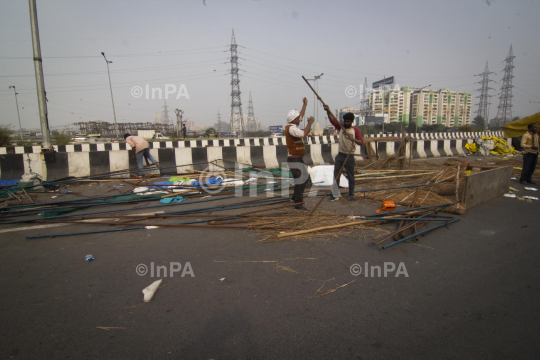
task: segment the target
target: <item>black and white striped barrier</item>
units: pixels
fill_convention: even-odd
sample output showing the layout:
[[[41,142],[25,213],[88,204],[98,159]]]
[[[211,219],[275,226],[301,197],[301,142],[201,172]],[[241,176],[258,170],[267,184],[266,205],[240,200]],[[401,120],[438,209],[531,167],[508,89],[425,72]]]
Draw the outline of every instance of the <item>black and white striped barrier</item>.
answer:
[[[256,138],[234,139],[197,140],[179,141],[150,142],[150,149],[156,149],[196,148],[207,147],[270,146],[285,145],[285,137],[277,138]],[[131,150],[131,147],[125,143],[97,143],[93,144],[53,145],[56,152],[85,152],[108,151]],[[405,133],[406,136],[411,136],[418,140],[435,140],[458,139],[481,139],[482,135],[489,137],[494,136],[503,137],[502,132],[479,132],[467,133],[447,132],[445,133],[423,133],[409,134]],[[37,153],[41,152],[41,146],[14,146],[10,147],[0,147],[0,155],[7,154],[16,154]],[[305,144],[310,145],[334,144],[338,142],[338,136],[331,135],[327,136],[317,136],[305,138]],[[394,134],[376,135],[368,135],[364,137],[371,138],[400,137],[401,133],[392,133]]]
[[[49,153],[28,152],[0,155],[0,180],[20,179],[23,174],[31,171],[40,175],[47,180],[53,180],[71,176],[78,177],[89,176],[137,167],[130,150],[118,149],[105,150],[102,146],[107,144],[96,144],[100,150],[72,151]],[[285,145],[254,145],[249,141],[250,145],[224,146],[162,147],[149,149],[152,155],[160,163],[161,167],[173,167],[161,170],[163,174],[176,172],[175,165],[180,170],[203,170],[208,167],[213,171],[221,168],[210,163],[214,161],[219,165],[231,168],[238,162],[243,167],[275,168],[283,166],[287,159],[287,150]],[[472,143],[474,139],[445,139],[431,140],[426,139],[414,141],[412,148],[407,144],[406,157],[410,155],[412,149],[412,158],[421,158],[463,155],[468,153],[464,146],[467,142]],[[306,154],[303,159],[307,165],[332,164],[338,153],[338,144],[334,142],[313,143],[306,141]],[[381,137],[381,141],[370,141],[356,149],[355,160],[367,160],[367,146],[371,146],[373,153],[378,152],[380,158],[393,155],[397,150],[399,143],[392,141],[385,141]],[[263,140],[277,140],[268,138]],[[108,144],[117,146],[122,144]]]

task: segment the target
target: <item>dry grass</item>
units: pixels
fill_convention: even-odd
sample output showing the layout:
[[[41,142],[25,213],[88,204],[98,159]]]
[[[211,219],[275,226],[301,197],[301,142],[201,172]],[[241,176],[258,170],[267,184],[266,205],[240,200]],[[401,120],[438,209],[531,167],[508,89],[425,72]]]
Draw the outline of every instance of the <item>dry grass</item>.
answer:
[[[415,177],[389,178],[390,179],[379,178],[375,181],[365,178],[356,182],[364,189],[373,189],[428,184],[429,186],[421,187],[418,191],[417,207],[456,202],[456,186],[459,192],[457,198],[461,199],[464,191],[465,171],[469,166],[503,166],[512,165],[507,161],[498,160],[499,165],[491,158],[477,162],[470,158],[451,158],[442,162],[422,161],[413,161],[409,170],[398,170],[396,161],[391,161],[384,163],[389,169],[381,169],[380,173],[392,176],[417,172],[420,174],[435,171],[430,174],[426,174]],[[412,205],[414,201],[414,195],[417,188],[406,188],[368,192],[364,194],[366,198],[380,201],[393,200],[396,204],[408,206]],[[465,205],[461,203],[444,209],[444,212],[463,214],[465,210]],[[381,159],[378,164],[374,163],[374,167],[384,165]],[[362,171],[363,163],[357,167],[357,171]],[[456,179],[459,167],[459,187]]]
[[[290,240],[295,241],[311,239],[314,237],[339,238],[341,234],[349,234],[368,229],[376,231],[380,230],[376,225],[366,224],[358,221],[358,224],[344,227],[341,229],[333,229],[323,230],[306,234],[296,235],[284,238],[279,238],[276,236],[286,231],[287,232],[292,232],[312,229],[341,224],[348,224],[354,221],[345,215],[339,215],[320,212],[315,212],[312,216],[308,213],[298,213],[293,216],[287,215],[283,216],[261,217],[249,217],[249,228],[256,229],[262,227],[269,234],[259,242],[273,242],[286,241]]]

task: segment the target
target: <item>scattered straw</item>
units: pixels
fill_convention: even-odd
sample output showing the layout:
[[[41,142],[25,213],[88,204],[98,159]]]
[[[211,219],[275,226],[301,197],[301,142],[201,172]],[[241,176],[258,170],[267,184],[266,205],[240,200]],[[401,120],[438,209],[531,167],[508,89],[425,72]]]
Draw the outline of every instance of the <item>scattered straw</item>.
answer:
[[[329,290],[321,293],[319,296],[320,297],[322,297],[330,294],[341,288],[343,288],[356,281],[354,280],[350,282],[340,286],[334,289]],[[323,285],[324,287],[324,284]],[[321,288],[322,290],[322,287]]]
[[[298,273],[298,272],[294,270],[289,267],[285,266],[283,266],[275,265],[277,266],[273,269],[278,272],[284,271],[292,273]]]

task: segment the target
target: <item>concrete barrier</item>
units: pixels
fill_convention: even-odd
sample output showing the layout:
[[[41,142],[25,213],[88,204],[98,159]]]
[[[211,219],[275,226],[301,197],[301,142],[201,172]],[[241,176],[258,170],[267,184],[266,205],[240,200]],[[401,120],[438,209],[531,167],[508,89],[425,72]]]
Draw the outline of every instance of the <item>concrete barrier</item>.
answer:
[[[285,145],[285,137],[278,138],[256,138],[234,139],[214,139],[179,141],[150,142],[150,149],[179,148],[221,147],[246,146]],[[131,147],[125,143],[98,143],[90,144],[54,145],[55,152],[84,152],[107,151],[131,150]],[[411,134],[405,133],[406,136],[411,136],[418,140],[441,140],[464,139],[479,139],[482,135],[487,136],[494,136],[503,137],[502,132],[485,132],[465,133],[449,132],[447,133],[421,133]],[[0,147],[0,155],[7,154],[16,154],[37,153],[41,152],[41,146],[13,146],[9,147]],[[305,143],[309,145],[334,144],[338,142],[338,136],[331,135],[327,136],[316,136],[305,138]],[[375,138],[400,137],[401,133],[394,133],[382,135],[367,135],[366,138]]]
[[[495,198],[499,197],[508,192],[510,185],[512,170],[512,166],[483,171],[465,176],[465,189],[461,198],[461,202],[465,203],[467,212],[473,207]]]
[[[113,143],[111,144],[86,144],[55,146],[57,152],[47,153],[40,153],[40,147],[26,147],[0,148],[0,180],[20,179],[23,174],[32,171],[40,175],[48,181],[70,176],[88,176],[131,168],[136,168],[136,163],[130,152],[131,148],[126,143]],[[186,165],[198,163],[202,164],[184,167],[191,170],[202,170],[208,167],[212,171],[220,167],[207,163],[217,160],[222,160],[218,165],[232,167],[233,162],[241,163],[243,167],[254,166],[262,168],[274,168],[286,163],[287,151],[283,138],[254,138],[245,139],[204,140],[170,142],[152,142],[150,151],[153,157],[164,167]],[[416,134],[420,138],[413,143],[413,147],[407,146],[406,156],[409,157],[411,149],[413,158],[422,158],[459,155],[469,153],[464,147],[467,142],[473,142],[475,138],[465,139],[443,138],[453,133],[445,134]],[[324,136],[305,138],[306,148],[305,163],[311,165],[332,164],[338,152],[337,136]],[[398,146],[395,141],[386,141],[386,136],[368,136],[372,141],[367,142],[361,147],[356,147],[355,160],[368,160],[366,147],[371,146],[374,154],[377,149],[380,158],[394,154]],[[175,168],[161,170],[163,174],[176,173]],[[437,139],[419,139],[427,135],[432,136]]]

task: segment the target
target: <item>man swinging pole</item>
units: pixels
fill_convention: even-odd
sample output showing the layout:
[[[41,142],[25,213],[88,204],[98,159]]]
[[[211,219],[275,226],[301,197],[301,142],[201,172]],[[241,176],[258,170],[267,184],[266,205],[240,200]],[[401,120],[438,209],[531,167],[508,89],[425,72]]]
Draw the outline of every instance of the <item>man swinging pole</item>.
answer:
[[[308,136],[315,118],[310,116],[306,127],[303,131],[298,127],[305,113],[307,102],[307,98],[303,98],[303,106],[300,112],[293,110],[289,111],[287,118],[288,125],[285,128],[285,133],[288,156],[287,162],[295,182],[293,196],[292,198],[295,203],[303,203],[303,194],[309,176],[303,160],[306,150],[303,138]],[[307,209],[301,204],[294,207],[298,210],[307,211]]]
[[[332,189],[332,196],[330,196],[329,201],[334,201],[340,198],[338,173],[342,166],[346,172],[347,178],[349,182],[349,202],[355,202],[354,193],[355,184],[354,171],[355,162],[353,156],[347,155],[355,152],[356,144],[363,146],[363,140],[360,128],[352,126],[355,116],[351,113],[346,113],[343,117],[343,124],[339,123],[338,121],[330,111],[328,105],[324,105],[324,110],[327,112],[329,120],[336,130],[339,130],[338,153],[335,159],[334,172],[334,178],[338,179],[334,183]]]
[[[346,129],[342,124],[337,121],[329,108],[309,83],[307,79],[303,76],[301,76],[322,104],[333,124],[336,129],[340,130],[340,144],[343,143],[343,147],[339,146],[340,152],[346,148],[348,148],[348,153],[344,153],[346,157],[342,158],[339,153],[336,159],[336,163],[340,160],[341,166],[335,165],[334,176],[334,180],[331,191],[337,190],[336,191],[339,196],[339,190],[337,185],[339,185],[339,177],[347,164],[350,170],[351,165],[348,160],[349,160],[351,153],[355,151],[355,144],[363,145],[363,141],[360,129],[352,127],[352,122],[354,119],[354,114],[352,119],[350,128]],[[353,184],[353,190],[349,189],[349,201],[355,201],[354,196],[354,160],[352,160],[352,178],[349,182]],[[330,190],[328,190],[310,213],[313,214],[318,207],[325,198]],[[346,141],[348,140],[350,142],[348,147]],[[332,195],[331,199],[337,197]]]

